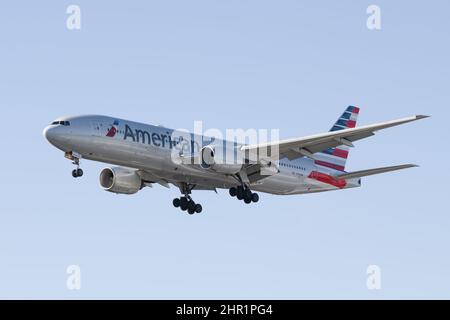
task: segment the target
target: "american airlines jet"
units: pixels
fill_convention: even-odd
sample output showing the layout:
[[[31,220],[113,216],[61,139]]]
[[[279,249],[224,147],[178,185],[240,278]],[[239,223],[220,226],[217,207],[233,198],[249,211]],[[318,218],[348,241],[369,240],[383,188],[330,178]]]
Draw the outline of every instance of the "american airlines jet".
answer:
[[[84,174],[80,166],[80,160],[85,159],[103,162],[111,165],[102,170],[99,178],[101,186],[107,191],[119,194],[134,194],[143,188],[158,184],[168,188],[171,184],[179,188],[182,196],[173,200],[173,205],[190,214],[202,212],[202,206],[194,201],[191,196],[193,190],[210,190],[215,191],[219,188],[229,189],[229,194],[248,204],[259,202],[259,195],[253,191],[282,195],[302,194],[360,187],[362,177],[417,166],[412,164],[408,164],[351,172],[345,170],[346,161],[354,142],[371,136],[377,131],[428,117],[421,115],[370,125],[355,127],[360,108],[349,106],[339,118],[329,132],[298,138],[263,143],[245,144],[188,133],[163,127],[144,124],[105,116],[89,115],[59,118],[44,129],[44,137],[53,145],[65,153],[65,157],[71,160],[76,167],[72,173],[74,178],[80,177]]]

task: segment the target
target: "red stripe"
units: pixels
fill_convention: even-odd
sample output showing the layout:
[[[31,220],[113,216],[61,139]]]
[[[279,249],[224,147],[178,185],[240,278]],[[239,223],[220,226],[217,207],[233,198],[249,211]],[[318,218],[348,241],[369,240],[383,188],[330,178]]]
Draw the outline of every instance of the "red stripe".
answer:
[[[344,166],[341,166],[333,164],[328,162],[317,160],[316,159],[315,164],[323,166],[334,169],[340,171],[344,171]]]
[[[348,155],[349,152],[347,150],[343,150],[341,149],[335,148],[333,152],[333,156],[339,157],[342,158],[347,159]]]
[[[358,107],[354,107],[353,111],[351,112],[354,113],[359,114],[360,108]]]
[[[356,125],[356,121],[352,120],[348,120],[347,123],[347,127],[350,128],[354,128]]]
[[[347,183],[345,179],[336,179],[336,178],[326,174],[320,172],[314,171],[312,171],[308,177],[315,180],[332,185],[341,189],[345,187]]]

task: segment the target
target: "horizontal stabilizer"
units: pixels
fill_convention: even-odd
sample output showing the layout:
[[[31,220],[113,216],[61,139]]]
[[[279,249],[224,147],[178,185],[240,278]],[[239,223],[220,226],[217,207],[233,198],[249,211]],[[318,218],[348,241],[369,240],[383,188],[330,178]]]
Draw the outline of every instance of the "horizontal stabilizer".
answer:
[[[359,178],[372,175],[388,172],[414,167],[418,167],[417,165],[413,164],[404,164],[406,165],[401,165],[386,167],[371,169],[352,172],[347,173],[335,176],[337,178],[342,179],[346,179]]]

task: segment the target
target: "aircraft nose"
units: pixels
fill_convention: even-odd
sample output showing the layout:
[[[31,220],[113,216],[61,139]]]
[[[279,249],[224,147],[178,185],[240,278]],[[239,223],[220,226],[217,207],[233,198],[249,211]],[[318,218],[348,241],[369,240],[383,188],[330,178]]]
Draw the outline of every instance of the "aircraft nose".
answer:
[[[53,145],[58,147],[63,146],[69,141],[68,131],[67,133],[64,128],[59,126],[51,126],[53,125],[46,127],[43,132],[44,137]]]
[[[54,140],[56,136],[54,128],[53,128],[50,126],[49,126],[45,128],[43,132],[43,136],[50,142],[52,142]]]

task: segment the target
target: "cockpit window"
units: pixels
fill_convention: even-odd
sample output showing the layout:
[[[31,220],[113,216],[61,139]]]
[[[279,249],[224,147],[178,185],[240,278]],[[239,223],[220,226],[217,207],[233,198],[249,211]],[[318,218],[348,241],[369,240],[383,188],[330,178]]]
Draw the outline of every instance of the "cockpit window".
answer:
[[[70,126],[70,122],[68,121],[54,121],[50,124],[53,125],[57,125]]]

